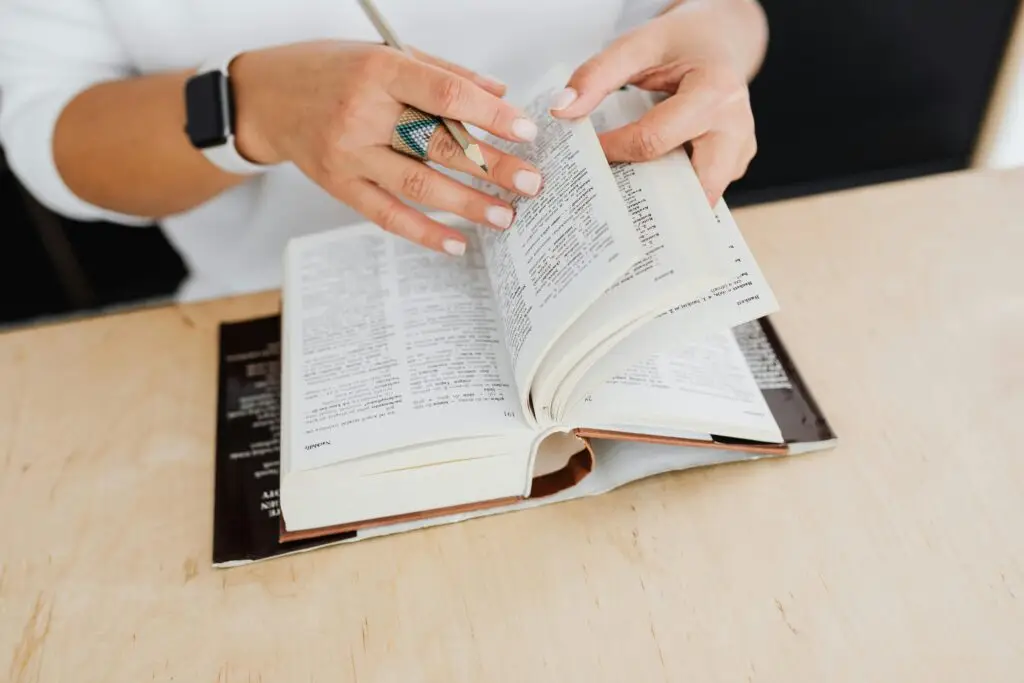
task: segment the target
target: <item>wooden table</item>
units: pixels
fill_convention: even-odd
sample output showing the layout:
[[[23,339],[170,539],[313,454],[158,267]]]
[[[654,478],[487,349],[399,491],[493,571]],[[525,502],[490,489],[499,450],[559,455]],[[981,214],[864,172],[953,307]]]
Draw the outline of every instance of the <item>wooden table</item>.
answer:
[[[740,464],[649,479],[603,497],[325,550],[231,570],[210,568],[217,322],[272,312],[278,302],[272,294],[130,313],[0,335],[0,681],[246,681],[783,681],[1020,681],[1024,668],[1024,171],[946,176],[759,207],[736,213],[783,305],[775,321],[841,438],[833,452],[781,461]]]

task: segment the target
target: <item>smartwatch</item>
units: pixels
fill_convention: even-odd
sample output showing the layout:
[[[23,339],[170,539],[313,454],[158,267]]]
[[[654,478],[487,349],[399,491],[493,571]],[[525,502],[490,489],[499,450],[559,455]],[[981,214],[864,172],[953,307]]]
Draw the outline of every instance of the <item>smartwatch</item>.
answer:
[[[269,166],[252,163],[240,154],[235,144],[235,105],[232,85],[229,73],[229,67],[236,54],[228,58],[205,63],[187,82],[185,89],[186,119],[185,131],[192,145],[203,153],[210,162],[226,172],[241,175],[251,175],[265,171]]]

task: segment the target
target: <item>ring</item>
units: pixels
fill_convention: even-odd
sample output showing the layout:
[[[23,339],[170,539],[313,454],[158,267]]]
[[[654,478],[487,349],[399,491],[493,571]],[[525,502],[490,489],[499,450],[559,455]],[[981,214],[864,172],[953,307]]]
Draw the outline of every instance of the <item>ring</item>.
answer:
[[[413,107],[407,107],[400,117],[394,128],[391,141],[392,148],[401,153],[420,159],[426,159],[430,139],[434,133],[443,123],[439,117],[421,111]]]

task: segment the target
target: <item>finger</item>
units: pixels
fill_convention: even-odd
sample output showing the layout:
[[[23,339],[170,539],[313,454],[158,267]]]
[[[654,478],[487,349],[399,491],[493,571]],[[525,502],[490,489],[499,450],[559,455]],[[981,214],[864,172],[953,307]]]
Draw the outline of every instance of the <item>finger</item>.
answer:
[[[475,84],[472,80],[438,67],[409,58],[401,63],[394,78],[388,86],[388,94],[398,101],[409,104],[426,112],[474,125],[495,135],[512,141],[531,141],[537,136],[537,126],[512,105]]]
[[[714,114],[722,104],[722,96],[718,90],[706,86],[701,78],[684,79],[677,94],[656,105],[635,122],[604,133],[600,137],[607,158],[611,161],[644,161],[656,158],[681,145],[706,133],[714,123]]]
[[[422,213],[400,201],[387,191],[367,180],[358,179],[349,182],[343,199],[354,209],[385,230],[408,240],[436,251],[455,256],[464,255],[466,248],[466,238],[459,231],[429,218]]]
[[[419,161],[384,147],[379,147],[367,150],[361,154],[361,172],[368,178],[392,194],[401,196],[423,206],[457,215],[476,223],[499,229],[506,229],[511,226],[514,216],[513,208],[505,202],[466,185],[442,173]]]
[[[453,170],[459,171],[487,181],[506,190],[522,195],[531,196],[538,194],[542,186],[542,177],[535,167],[516,157],[483,142],[478,142],[488,168],[486,172],[466,157],[461,147],[445,128],[440,127],[433,135],[428,146],[428,159]]]
[[[462,66],[410,47],[410,51],[420,60],[467,78],[494,95],[500,97],[504,95],[507,89],[506,85],[492,77],[484,76]]]
[[[736,164],[736,170],[734,174],[733,180],[737,180],[745,175],[753,159],[757,153],[757,144],[755,138],[752,136],[743,146]]]
[[[619,38],[603,51],[581,65],[570,78],[565,90],[555,95],[552,101],[552,117],[571,119],[589,115],[606,96],[628,83],[634,75],[658,63],[662,52],[660,41],[643,39],[644,33],[632,33]]]
[[[730,182],[741,176],[747,164],[740,162],[750,149],[749,142],[745,137],[725,132],[712,132],[693,140],[692,164],[711,205],[716,205]]]

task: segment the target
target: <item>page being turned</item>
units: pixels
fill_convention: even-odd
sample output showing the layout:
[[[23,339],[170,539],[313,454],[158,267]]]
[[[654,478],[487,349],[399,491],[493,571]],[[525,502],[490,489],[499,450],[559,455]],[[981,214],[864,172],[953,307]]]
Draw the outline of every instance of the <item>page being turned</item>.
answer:
[[[547,113],[551,95],[564,86],[564,76],[553,75],[532,99],[526,110],[540,128],[535,142],[515,144],[491,138],[491,143],[533,163],[544,176],[544,188],[536,198],[509,197],[517,213],[513,227],[505,232],[482,231],[489,272],[501,314],[521,402],[525,407],[531,383],[544,354],[572,321],[580,315],[642,255],[642,248],[590,121],[566,122],[554,119]],[[482,190],[490,187],[477,183]]]
[[[775,443],[782,442],[780,430],[734,335],[729,330],[708,334],[686,341],[676,341],[670,350],[655,354],[631,365],[624,371],[604,383],[571,410],[570,419],[575,424],[590,429],[605,429],[671,437],[687,432],[700,432]]]
[[[307,469],[336,462],[340,450],[350,459],[394,448],[440,440],[506,433],[527,428],[513,388],[513,377],[477,236],[471,231],[466,256],[455,260],[369,226],[357,226],[291,241],[286,258],[283,338],[290,469]]]
[[[559,406],[565,409],[582,399],[588,393],[638,360],[659,352],[669,351],[679,340],[696,339],[707,333],[728,329],[776,312],[779,307],[773,292],[723,199],[714,208],[715,229],[713,239],[720,253],[726,255],[727,274],[713,287],[655,317],[621,340],[590,367],[582,378],[572,387],[570,395],[559,401]]]
[[[614,339],[628,333],[630,329],[713,287],[727,277],[728,257],[719,247],[713,234],[717,228],[713,211],[685,152],[676,150],[657,159],[642,163],[616,163],[611,166],[618,190],[630,213],[632,225],[643,247],[643,256],[601,296],[599,305],[592,307],[576,320],[546,357],[535,382],[533,398],[538,412],[552,410],[557,418],[558,397],[563,396],[591,365],[610,348]],[[626,125],[641,118],[653,104],[646,92],[633,89],[610,94],[590,117],[598,133]],[[569,350],[585,347],[589,352],[586,358],[576,363]]]

